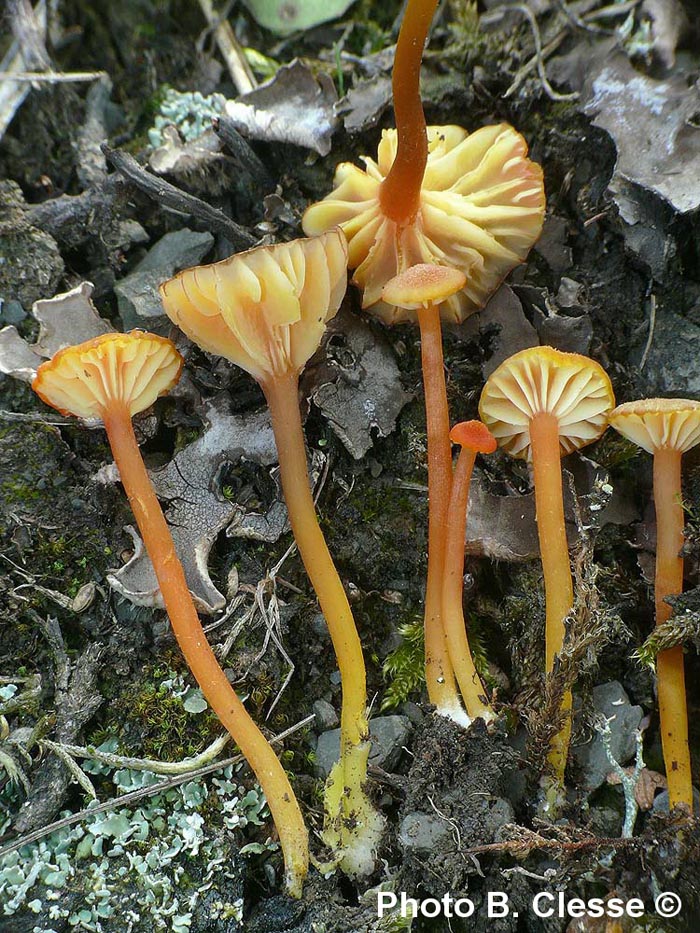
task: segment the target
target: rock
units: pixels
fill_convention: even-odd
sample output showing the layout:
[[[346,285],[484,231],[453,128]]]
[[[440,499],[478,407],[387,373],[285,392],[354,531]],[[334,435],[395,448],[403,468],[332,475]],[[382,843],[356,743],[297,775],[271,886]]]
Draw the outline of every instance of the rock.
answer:
[[[53,295],[64,272],[64,263],[56,243],[51,235],[31,225],[26,217],[24,200],[19,186],[14,181],[0,181],[0,297],[5,302],[16,301],[25,308],[30,307],[35,301]]]
[[[673,313],[667,313],[657,317],[650,350],[645,365],[644,374],[651,385],[652,391],[661,395],[671,394],[694,398],[700,393],[700,328],[685,318]]]
[[[398,841],[403,850],[420,853],[427,853],[443,847],[449,844],[450,836],[454,831],[449,822],[437,816],[419,812],[411,812],[404,817],[399,828]]]
[[[312,708],[316,719],[315,724],[319,731],[324,731],[332,729],[337,725],[339,720],[335,709],[328,701],[321,699],[315,702]]]
[[[587,314],[576,316],[568,316],[560,314],[554,314],[543,321],[538,327],[538,334],[543,344],[555,347],[564,352],[571,352],[585,355],[589,353],[593,330],[591,319]]]
[[[0,297],[0,325],[15,325],[20,323],[25,319],[27,315],[21,304],[15,300],[7,300],[3,301]]]
[[[370,764],[389,772],[397,766],[404,746],[408,740],[412,729],[410,721],[407,717],[398,715],[379,716],[370,721],[370,734],[372,746],[369,759]],[[315,765],[318,776],[326,778],[334,763],[338,760],[340,752],[340,729],[335,729],[321,733],[318,739]]]
[[[583,286],[579,282],[567,277],[562,277],[556,297],[557,303],[560,308],[569,310],[580,313],[584,308],[584,303],[582,298]]]
[[[146,325],[153,330],[153,319],[165,317],[157,286],[180,270],[198,264],[214,245],[214,236],[207,232],[197,232],[185,228],[164,235],[149,251],[131,273],[116,283],[114,289],[118,299],[118,306],[125,330]]]
[[[639,728],[643,715],[642,707],[632,705],[624,689],[618,681],[612,681],[593,688],[593,707],[596,714],[610,720],[610,749],[614,757],[623,766],[634,757],[636,749],[635,731]],[[592,792],[604,784],[608,773],[613,769],[607,756],[602,737],[599,733],[595,732],[590,741],[585,744],[573,748],[574,757],[582,773],[582,785],[588,792]]]
[[[652,810],[668,814],[669,810],[669,797],[668,790],[664,790],[655,796],[652,806]],[[697,787],[693,787],[693,809],[695,814],[700,813],[700,793]]]

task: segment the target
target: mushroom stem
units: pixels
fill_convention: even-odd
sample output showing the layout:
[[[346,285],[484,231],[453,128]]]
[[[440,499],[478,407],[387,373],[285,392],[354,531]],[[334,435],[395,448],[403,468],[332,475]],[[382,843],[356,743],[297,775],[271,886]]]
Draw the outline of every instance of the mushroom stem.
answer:
[[[537,525],[545,588],[546,618],[546,672],[552,673],[555,659],[563,647],[565,632],[565,620],[573,606],[573,589],[565,524],[558,418],[550,412],[540,412],[531,419],[530,425]],[[562,698],[561,711],[565,716],[565,722],[560,732],[553,738],[548,758],[558,782],[563,783],[571,731],[570,713],[572,701],[571,690],[566,690]]]
[[[451,450],[449,436],[450,427],[444,368],[439,308],[431,303],[416,310],[421,336],[421,353],[426,412],[429,502],[428,565],[425,604],[425,658],[426,680],[429,699],[442,714],[464,724],[465,716],[460,702],[442,620],[442,589],[445,561],[445,539],[452,478]]]
[[[285,862],[286,888],[293,897],[300,897],[309,862],[308,836],[297,801],[286,774],[272,748],[251,718],[226,677],[209,645],[190,595],[168,526],[144,465],[126,405],[114,403],[105,410],[102,417],[112,451],[135,518],[154,569],[175,636],[189,666],[206,699],[245,756],[264,792],[278,831]]]
[[[442,609],[443,623],[450,656],[468,716],[472,719],[480,717],[487,721],[494,719],[494,713],[486,699],[486,692],[475,667],[468,641],[462,604],[463,588],[464,548],[467,510],[470,484],[477,451],[463,445],[460,452],[452,480],[452,491],[449,503],[442,599]]]
[[[341,733],[344,748],[355,745],[367,739],[366,700],[366,676],[361,644],[349,603],[318,522],[309,481],[305,446],[298,399],[298,376],[292,374],[276,379],[269,379],[262,385],[269,406],[278,452],[282,486],[293,532],[304,566],[316,593],[327,623],[340,670],[342,689]]]
[[[384,215],[403,227],[412,222],[420,206],[420,192],[427,162],[428,150],[426,123],[420,95],[420,67],[427,34],[437,6],[437,0],[408,0],[397,42],[392,77],[393,100],[398,139],[397,153],[392,166],[380,189],[379,199]]]
[[[261,382],[270,410],[279,459],[281,480],[291,526],[304,566],[316,593],[330,633],[340,672],[342,693],[340,759],[329,776],[325,792],[326,826],[323,839],[337,852],[341,866],[351,875],[362,875],[373,869],[375,849],[384,823],[364,793],[369,751],[369,731],[366,713],[366,673],[360,640],[347,597],[318,523],[308,475],[305,445],[298,400],[298,376],[292,373]]]
[[[681,450],[662,447],[655,452],[653,464],[655,505],[657,528],[655,587],[656,625],[662,624],[670,618],[672,610],[665,600],[667,596],[681,593],[683,588],[683,560],[680,554],[683,543],[684,516],[681,498]],[[688,739],[688,723],[682,646],[678,645],[657,655],[657,684],[662,744],[668,785],[670,809],[681,803],[693,810],[692,775]]]

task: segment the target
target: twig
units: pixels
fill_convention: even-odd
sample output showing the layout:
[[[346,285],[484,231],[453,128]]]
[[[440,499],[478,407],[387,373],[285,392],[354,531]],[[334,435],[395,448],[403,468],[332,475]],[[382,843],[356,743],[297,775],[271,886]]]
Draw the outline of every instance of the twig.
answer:
[[[134,157],[123,151],[110,148],[104,143],[101,148],[108,161],[116,171],[149,197],[166,207],[186,214],[190,214],[204,224],[211,230],[226,237],[237,250],[249,249],[257,241],[248,231],[220,211],[198,198],[179,189],[165,180],[150,173],[140,166]]]
[[[61,760],[77,783],[81,786],[88,796],[93,799],[97,799],[97,794],[93,784],[87,775],[74,759],[64,746],[47,739],[42,739],[40,745],[51,751]]]
[[[107,72],[102,71],[88,72],[58,72],[50,71],[46,72],[26,71],[19,72],[3,71],[0,75],[0,80],[4,80],[25,83],[47,83],[52,84],[82,82],[90,82],[107,77]]]
[[[98,761],[114,768],[125,768],[138,771],[149,771],[156,774],[169,775],[177,775],[185,773],[191,773],[206,765],[219,754],[230,740],[230,735],[226,733],[217,738],[205,749],[197,755],[174,762],[170,762],[124,756],[102,751],[96,748],[79,746],[70,744],[56,743],[44,740],[40,743],[45,745],[53,752],[73,758],[78,757]]]
[[[471,847],[463,850],[463,854],[470,854],[508,853],[516,856],[525,855],[534,850],[549,850],[570,853],[603,847],[623,848],[643,845],[644,840],[639,837],[628,838],[612,837],[595,837],[588,839],[570,842],[565,842],[553,839],[548,839],[531,834],[536,838],[525,841],[519,840],[510,840]],[[4,853],[0,850],[0,856]]]
[[[567,24],[548,44],[541,48],[540,53],[533,56],[518,70],[513,81],[505,93],[503,98],[509,98],[516,92],[530,72],[538,68],[558,49],[569,34],[570,29]],[[640,4],[641,0],[628,0],[628,2],[616,3],[588,12],[582,17],[582,21],[587,28],[596,21],[615,18],[632,10]],[[488,16],[493,16],[498,13],[504,15],[508,8],[503,11],[495,10]]]
[[[532,32],[535,45],[535,62],[542,86],[548,97],[554,101],[571,101],[579,98],[578,92],[563,94],[556,91],[552,87],[547,77],[544,64],[541,35],[535,16],[530,8],[524,4],[510,4],[503,8],[503,13],[514,11],[522,14],[528,22]],[[513,91],[513,85],[503,94],[506,99]]]
[[[202,12],[209,26],[213,31],[216,41],[232,80],[239,94],[244,94],[254,89],[257,85],[253,72],[245,57],[242,49],[228,21],[216,13],[210,0],[198,0]]]
[[[236,129],[233,120],[224,114],[213,119],[213,129],[232,155],[236,163],[251,175],[256,185],[267,190],[274,190],[275,184],[266,167],[249,144]]]
[[[136,801],[170,789],[195,778],[200,777],[231,765],[239,764],[245,760],[244,755],[237,755],[184,774],[178,775],[161,782],[128,793],[95,806],[84,809],[22,836],[0,849],[0,859],[10,853],[50,834],[55,831],[75,824],[90,816],[132,803]],[[315,716],[311,715],[269,740],[273,744],[277,744],[292,734],[314,721]]]

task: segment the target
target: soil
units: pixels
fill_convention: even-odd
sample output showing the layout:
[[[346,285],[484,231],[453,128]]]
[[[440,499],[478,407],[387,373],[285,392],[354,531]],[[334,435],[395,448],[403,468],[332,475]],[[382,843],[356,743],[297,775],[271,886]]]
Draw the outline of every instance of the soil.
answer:
[[[390,347],[402,388],[413,394],[388,437],[375,436],[366,456],[354,460],[318,409],[310,404],[305,429],[310,450],[324,454],[328,470],[318,503],[324,533],[351,596],[368,667],[368,694],[378,709],[389,696],[414,727],[393,772],[371,771],[370,792],[389,821],[375,876],[358,882],[312,870],[301,902],[280,895],[281,857],[268,849],[246,860],[235,883],[244,887],[243,919],[214,919],[201,908],[190,929],[258,933],[337,933],[409,929],[408,921],[377,919],[377,886],[421,900],[452,895],[473,901],[472,918],[414,919],[410,930],[587,933],[693,931],[700,920],[700,823],[658,810],[640,812],[632,839],[622,839],[623,791],[607,782],[590,794],[574,761],[556,822],[542,819],[541,767],[548,719],[542,672],[544,618],[539,563],[467,557],[467,612],[503,716],[495,730],[477,722],[467,732],[434,713],[417,678],[421,648],[408,650],[422,613],[427,531],[425,432],[417,329],[369,324],[370,332]],[[111,460],[103,432],[52,418],[24,382],[0,375],[0,677],[41,676],[41,690],[30,705],[8,715],[8,730],[39,727],[37,738],[90,746],[114,736],[123,754],[177,759],[200,752],[217,734],[216,722],[158,715],[151,700],[165,672],[188,678],[162,612],[118,598],[106,576],[132,556],[131,514],[120,486],[97,482],[97,471]],[[439,17],[425,61],[423,93],[428,123],[466,125],[508,121],[524,134],[545,174],[550,236],[509,279],[525,322],[562,348],[586,352],[607,368],[620,401],[651,394],[683,394],[657,375],[674,368],[673,333],[654,345],[654,371],[640,365],[649,330],[649,295],[654,294],[656,320],[700,325],[699,212],[678,213],[650,192],[665,259],[655,271],[633,245],[610,187],[617,158],[615,141],[572,101],[551,100],[533,69],[514,95],[502,96],[535,48],[527,25],[511,19],[477,32],[469,4],[449,4]],[[207,228],[194,216],[175,212],[103,169],[87,184],[83,137],[90,85],[61,83],[31,90],[0,143],[0,290],[3,325],[13,303],[19,333],[31,342],[38,336],[30,305],[89,279],[100,314],[122,328],[114,284],[137,266],[148,247],[124,235],[125,222],[138,222],[152,244],[169,231]],[[594,734],[592,689],[617,680],[646,715],[644,743],[646,768],[663,773],[653,673],[631,657],[653,628],[651,469],[649,459],[608,435],[586,451],[635,516],[634,523],[603,524],[590,535],[578,583],[588,586],[593,637],[578,661],[576,745]],[[73,0],[60,5],[65,41],[51,52],[60,70],[105,70],[113,83],[105,125],[109,144],[145,159],[147,135],[166,87],[236,96],[196,5],[182,0],[118,4]],[[281,639],[295,671],[270,714],[288,670],[260,624],[242,631],[228,663],[254,717],[275,734],[309,716],[315,701],[341,702],[332,650],[297,553],[286,558],[278,585]],[[371,128],[352,135],[339,127],[327,158],[286,143],[256,142],[252,147],[274,181],[280,210],[271,213],[265,194],[232,160],[171,179],[173,184],[215,206],[252,235],[298,236],[301,210],[330,191],[335,164],[375,151],[382,127],[393,125],[387,109]],[[241,43],[283,63],[299,57],[338,82],[333,48],[345,41],[344,86],[358,79],[355,60],[394,42],[399,5],[362,2],[345,14],[356,24],[347,38],[336,22],[281,40],[259,28],[242,8],[231,19]],[[256,411],[263,402],[254,382],[231,367],[193,349],[187,356],[191,390],[156,404],[155,418],[142,426],[148,465],[160,466],[204,431],[203,404],[225,393],[235,414]],[[7,814],[1,846],[85,804],[83,792],[35,742],[24,765],[29,785],[13,796],[0,766],[0,825]],[[484,370],[509,334],[489,322],[488,311],[444,334],[449,400],[460,421],[476,417]],[[233,583],[254,588],[288,550],[289,533],[269,544],[221,534],[208,557],[210,577],[223,594]],[[537,917],[528,906],[539,892],[576,897],[642,897],[647,909],[640,921]],[[322,825],[321,783],[314,770],[315,724],[288,737],[284,759],[314,834]],[[267,511],[279,494],[267,467],[243,461],[225,466],[218,493]],[[700,461],[689,454],[683,471],[688,530],[686,586],[697,630]],[[530,483],[523,466],[498,453],[484,467],[484,481],[494,494],[526,494]],[[700,773],[700,661],[689,643],[686,664],[693,772]],[[663,890],[683,898],[681,917],[660,920],[650,906]],[[4,917],[0,906],[1,933],[42,929],[29,909]],[[564,278],[579,284],[575,307],[557,306],[566,327],[550,329]],[[506,892],[512,910],[507,917],[486,917],[489,892]],[[393,688],[386,662],[403,646],[405,687]],[[235,842],[267,843],[270,823],[229,834]],[[95,584],[94,600],[78,613],[50,593],[74,599],[87,584]],[[440,843],[424,848],[406,842],[407,830],[418,825]],[[56,657],[63,651],[74,679],[61,684]],[[79,198],[59,217],[52,202],[62,194]],[[209,261],[233,251],[219,233]],[[568,51],[584,38],[571,28],[562,48]],[[60,712],[72,688],[76,716]],[[101,922],[105,933],[123,929],[115,918]],[[362,313],[351,290],[344,311]],[[210,636],[224,642],[231,622]],[[60,919],[57,933],[79,925]],[[542,22],[553,30],[554,7]]]

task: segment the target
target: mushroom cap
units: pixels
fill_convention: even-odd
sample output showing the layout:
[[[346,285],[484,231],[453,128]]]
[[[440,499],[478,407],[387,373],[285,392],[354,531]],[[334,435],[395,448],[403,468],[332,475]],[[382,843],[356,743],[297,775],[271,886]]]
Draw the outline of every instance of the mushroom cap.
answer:
[[[652,398],[624,403],[615,408],[610,415],[610,425],[625,437],[652,454],[663,448],[685,452],[700,443],[700,402],[686,399],[674,399]]]
[[[541,167],[527,158],[528,147],[523,137],[507,124],[482,127],[470,135],[459,126],[428,127],[428,159],[420,197],[420,208],[413,224],[401,227],[382,214],[378,191],[395,158],[398,138],[395,129],[385,130],[379,145],[377,161],[364,156],[365,170],[347,162],[337,166],[333,191],[323,200],[307,208],[301,223],[306,234],[317,234],[339,224],[349,241],[349,267],[355,270],[353,281],[362,291],[362,307],[388,324],[415,319],[415,313],[382,299],[382,290],[388,281],[411,266],[421,263],[445,265],[462,270],[466,276],[464,287],[441,306],[441,318],[446,322],[459,322],[484,305],[503,278],[524,259],[541,232],[544,217],[545,199]]]
[[[87,420],[101,419],[113,403],[124,404],[132,416],[146,409],[161,395],[168,391],[179,379],[183,363],[183,359],[171,341],[165,338],[141,331],[134,330],[129,333],[109,333],[77,345],[60,350],[49,360],[40,365],[32,384],[33,389],[45,403],[66,415],[71,414]]]
[[[559,424],[560,448],[563,455],[590,444],[603,434],[608,424],[609,413],[615,402],[611,382],[602,367],[592,359],[578,354],[563,352],[547,346],[539,346],[518,352],[502,363],[490,376],[483,389],[478,413],[502,446],[514,457],[531,460],[530,422],[538,414],[547,413],[555,416]]]
[[[298,373],[318,347],[327,323],[337,312],[347,287],[347,244],[341,229],[335,228],[323,235],[270,246],[260,246],[213,264],[187,269],[161,285],[160,292],[166,314],[192,340],[208,352],[224,357],[244,369],[260,382],[292,372]]]
[[[471,420],[454,425],[449,435],[452,442],[468,448],[478,453],[487,454],[493,453],[498,446],[496,439],[483,422],[476,420]]]
[[[462,271],[451,267],[425,263],[418,263],[388,281],[382,291],[382,298],[386,302],[406,310],[413,310],[433,304],[439,305],[464,287],[467,278]]]

